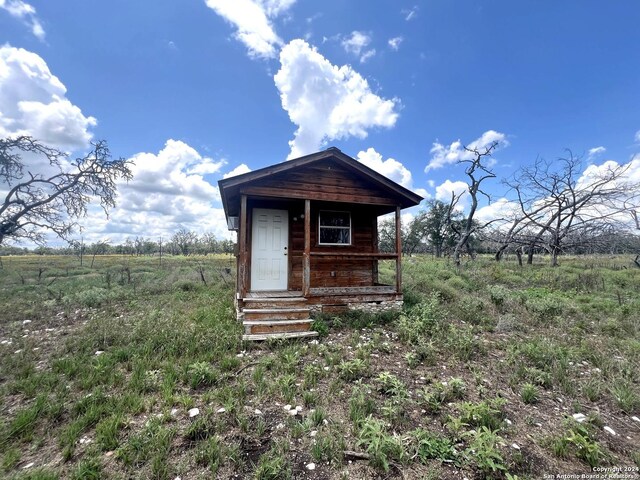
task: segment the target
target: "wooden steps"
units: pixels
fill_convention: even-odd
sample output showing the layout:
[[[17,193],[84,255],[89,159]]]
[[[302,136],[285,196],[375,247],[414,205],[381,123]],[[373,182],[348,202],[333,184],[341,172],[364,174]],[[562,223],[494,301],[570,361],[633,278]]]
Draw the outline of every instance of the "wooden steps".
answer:
[[[307,306],[307,300],[303,297],[290,295],[279,297],[272,295],[268,297],[253,296],[243,299],[241,305],[238,309],[238,319],[242,321],[245,328],[244,340],[265,340],[271,338],[295,338],[316,336],[318,333],[310,330],[313,321],[309,315],[310,310]]]

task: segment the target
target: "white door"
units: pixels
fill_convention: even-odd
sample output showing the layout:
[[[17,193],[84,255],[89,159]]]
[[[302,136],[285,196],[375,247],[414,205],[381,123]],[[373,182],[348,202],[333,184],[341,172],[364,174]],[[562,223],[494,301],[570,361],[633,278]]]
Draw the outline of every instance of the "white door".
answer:
[[[287,290],[288,258],[287,254],[288,240],[288,212],[284,210],[262,209],[253,209],[252,224],[251,280],[251,290],[255,291],[274,290]]]

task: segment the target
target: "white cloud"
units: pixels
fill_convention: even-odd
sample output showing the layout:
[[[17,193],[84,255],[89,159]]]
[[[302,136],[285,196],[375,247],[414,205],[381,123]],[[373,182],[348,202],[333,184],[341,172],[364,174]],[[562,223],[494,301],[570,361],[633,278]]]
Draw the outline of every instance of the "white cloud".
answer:
[[[446,165],[473,158],[473,154],[465,150],[462,141],[458,140],[446,146],[435,141],[430,151],[431,158],[425,169],[425,172],[442,167]],[[508,142],[505,134],[493,130],[489,130],[482,134],[482,136],[468,144],[467,148],[472,149],[483,150],[494,142],[498,142],[501,147],[507,146]]]
[[[590,160],[603,153],[606,151],[606,148],[602,146],[600,146],[589,149],[587,159]]]
[[[114,242],[119,242],[130,236],[140,236],[156,238],[162,236],[166,239],[181,227],[200,233],[213,231],[220,239],[228,236],[222,208],[216,207],[220,199],[218,189],[203,178],[204,174],[218,172],[225,163],[222,159],[218,161],[203,156],[186,143],[170,139],[158,153],[139,153],[131,157],[133,177],[129,182],[121,182],[118,186],[117,207],[110,212],[109,220],[105,222],[103,214],[90,215],[83,223],[86,238],[101,238],[107,235]]]
[[[409,9],[405,9],[401,10],[401,12],[404,16],[406,21],[409,21],[417,17],[418,7],[417,5]]]
[[[634,140],[636,143],[640,143],[640,130],[639,130],[635,133],[634,138]]]
[[[469,196],[467,183],[460,181],[453,181],[447,180],[435,188],[436,192],[435,198],[449,204],[452,199],[452,194],[459,195],[461,196],[456,206],[456,210],[463,211],[466,207]]]
[[[45,61],[38,55],[23,49],[3,45],[0,49],[0,137],[23,135],[30,135],[50,146],[61,148],[80,148],[86,146],[93,134],[88,130],[98,124],[95,118],[85,116],[79,107],[73,104],[66,98],[66,87],[56,76],[51,73]]]
[[[292,122],[298,126],[294,139],[289,142],[291,148],[290,159],[316,151],[329,140],[351,137],[366,138],[367,130],[374,127],[393,127],[398,117],[396,110],[399,101],[384,99],[372,92],[366,80],[349,66],[338,67],[333,65],[314,48],[302,39],[296,39],[287,44],[280,53],[281,68],[273,78],[281,96],[282,105]]]
[[[420,188],[414,189],[412,174],[402,163],[392,158],[384,160],[381,154],[377,152],[374,148],[370,148],[365,151],[360,151],[357,155],[357,160],[377,172],[383,175],[406,188],[415,192],[424,197],[428,195],[426,191]]]
[[[44,40],[45,36],[45,32],[40,21],[37,16],[35,7],[21,0],[0,0],[0,9],[6,10],[10,15],[23,21],[28,26],[29,26],[34,36],[35,36],[40,40]]]
[[[370,49],[366,51],[361,55],[360,60],[361,63],[364,63],[369,59],[376,55],[376,50],[374,49]]]
[[[489,204],[482,207],[477,210],[474,218],[479,222],[484,223],[501,218],[507,220],[512,218],[521,212],[518,203],[503,197]]]
[[[281,46],[283,42],[276,33],[270,20],[285,12],[294,4],[296,0],[206,0],[206,5],[238,29],[234,36],[247,46],[250,57],[274,58],[277,53],[277,47]]]
[[[398,51],[400,46],[403,41],[404,40],[402,36],[397,36],[399,37],[395,37],[388,40],[388,44],[392,50]]]
[[[223,175],[223,178],[227,178],[239,175],[250,172],[252,170],[245,164],[240,164],[232,170],[228,172]]]
[[[372,39],[370,35],[366,33],[358,31],[353,31],[350,36],[342,40],[341,44],[347,53],[351,53],[358,57],[359,57],[361,63],[365,62],[370,58],[375,55],[376,51],[375,49],[366,49],[366,47],[370,45]]]

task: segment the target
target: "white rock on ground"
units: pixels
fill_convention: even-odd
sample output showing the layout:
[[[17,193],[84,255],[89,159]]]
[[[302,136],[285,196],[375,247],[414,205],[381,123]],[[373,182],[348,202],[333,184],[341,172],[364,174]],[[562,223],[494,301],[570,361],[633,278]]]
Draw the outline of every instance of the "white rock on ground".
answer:
[[[573,418],[579,423],[580,423],[584,422],[587,418],[584,414],[580,413],[575,413],[577,414],[573,414]]]
[[[189,417],[192,418],[200,414],[200,412],[199,408],[196,407],[189,410],[188,413]]]
[[[296,406],[295,409],[296,411],[301,412],[303,409],[303,407],[301,406]]]
[[[513,448],[517,450],[520,450],[520,446],[516,443],[514,443],[510,446]]]
[[[95,352],[95,355],[98,356],[103,354],[105,352],[103,351],[99,350]]]
[[[22,467],[22,469],[28,469],[34,466],[34,462],[31,462],[27,464]]]
[[[217,412],[218,413],[225,413],[226,411],[227,410],[223,407],[222,407],[218,409]]]
[[[22,322],[24,326],[25,325],[28,324],[32,322],[32,320],[27,320],[29,319],[25,320]]]
[[[605,426],[604,429],[606,432],[614,436],[616,435],[616,433],[611,427],[607,426]]]
[[[289,404],[286,405],[282,408],[285,408],[283,409],[287,411],[291,410],[292,406]]]
[[[316,466],[314,463],[310,463],[306,465],[306,469],[311,471],[315,470]]]
[[[172,417],[173,416],[176,416],[178,412],[178,409],[177,408],[173,408],[170,413]]]
[[[640,418],[639,418],[635,416],[631,417],[633,421],[638,422],[640,422]]]
[[[299,412],[295,409],[290,409],[292,410],[288,410],[288,414],[291,416],[296,416],[298,413]]]
[[[262,415],[263,412],[260,410],[259,409],[255,409],[254,412],[255,415]]]

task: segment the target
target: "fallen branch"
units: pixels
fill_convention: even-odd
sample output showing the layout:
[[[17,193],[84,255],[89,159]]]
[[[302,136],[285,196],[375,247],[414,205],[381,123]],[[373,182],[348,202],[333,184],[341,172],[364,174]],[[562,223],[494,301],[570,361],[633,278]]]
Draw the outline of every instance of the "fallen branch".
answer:
[[[252,366],[258,365],[261,362],[257,361],[255,362],[251,362],[245,365],[238,370],[234,375],[236,377],[243,371],[248,368]]]
[[[353,460],[370,460],[371,456],[367,453],[351,451],[345,450],[343,453],[345,457],[345,458]]]

